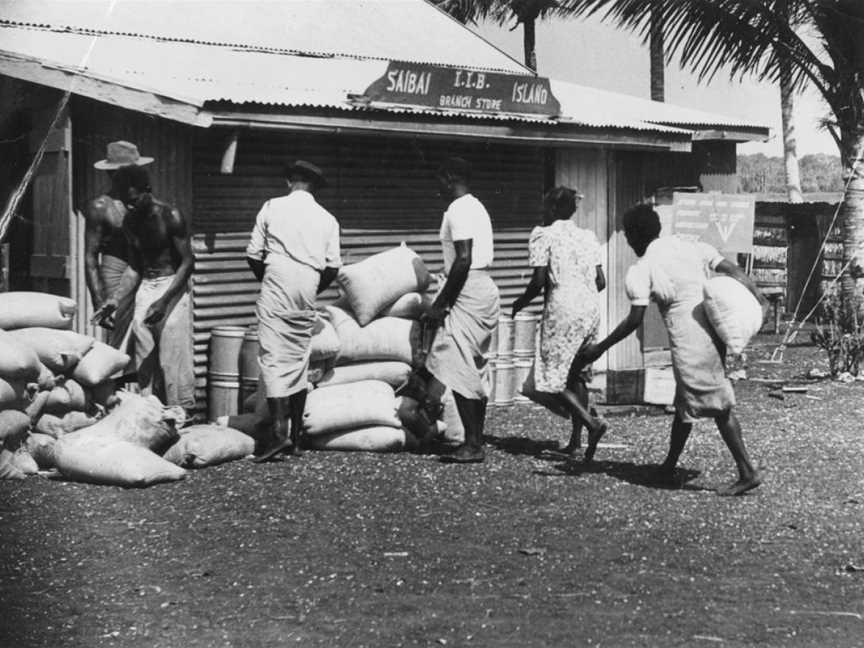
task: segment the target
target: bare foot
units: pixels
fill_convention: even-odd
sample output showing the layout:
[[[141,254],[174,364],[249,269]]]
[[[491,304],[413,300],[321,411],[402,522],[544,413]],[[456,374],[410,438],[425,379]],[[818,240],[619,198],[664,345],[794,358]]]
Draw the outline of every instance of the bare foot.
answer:
[[[759,486],[762,483],[761,476],[758,472],[754,472],[750,477],[745,478],[741,478],[733,484],[720,488],[716,492],[718,496],[739,496]]]
[[[608,422],[602,418],[597,418],[595,428],[589,431],[588,442],[584,456],[585,462],[591,462],[593,458],[600,440],[605,434],[608,428]]]

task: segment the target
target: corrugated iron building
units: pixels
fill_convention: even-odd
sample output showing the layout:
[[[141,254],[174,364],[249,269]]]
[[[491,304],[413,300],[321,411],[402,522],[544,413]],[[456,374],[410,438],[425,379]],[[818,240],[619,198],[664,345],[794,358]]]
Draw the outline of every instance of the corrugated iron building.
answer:
[[[523,288],[528,277],[527,244],[529,230],[539,222],[542,192],[555,184],[577,186],[586,194],[578,218],[605,243],[609,281],[603,327],[618,322],[630,308],[623,292],[623,274],[634,259],[620,229],[620,212],[663,186],[700,184],[707,189],[736,190],[734,142],[766,137],[764,126],[551,80],[551,89],[561,106],[558,116],[446,109],[369,101],[364,92],[396,61],[528,77],[531,72],[422,0],[307,0],[303,2],[214,2],[131,0],[77,3],[0,0],[0,138],[26,129],[35,143],[46,132],[64,91],[72,93],[68,109],[55,128],[28,205],[16,227],[12,274],[20,287],[44,287],[70,294],[82,304],[79,326],[86,328],[90,310],[83,280],[83,226],[74,211],[107,187],[107,177],[92,168],[111,140],[126,139],[157,160],[150,168],[157,196],[175,204],[191,219],[197,260],[194,281],[196,367],[203,396],[209,332],[215,325],[251,323],[258,288],[242,256],[257,210],[266,199],[284,192],[283,165],[294,158],[311,159],[324,168],[332,185],[319,198],[340,220],[347,263],[407,240],[435,270],[441,263],[437,231],[444,206],[436,196],[433,172],[445,155],[463,155],[475,166],[474,191],[491,212],[496,239],[496,259],[492,271],[507,306]],[[641,337],[613,348],[601,369],[640,369],[646,360]],[[19,146],[9,158],[21,169],[36,146]],[[231,142],[237,142],[231,173],[221,172]],[[9,187],[21,176],[13,170],[0,179]]]

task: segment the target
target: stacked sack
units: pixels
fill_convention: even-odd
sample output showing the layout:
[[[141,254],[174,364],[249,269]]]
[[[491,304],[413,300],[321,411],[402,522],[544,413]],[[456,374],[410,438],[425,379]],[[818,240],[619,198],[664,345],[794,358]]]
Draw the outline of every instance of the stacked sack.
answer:
[[[70,330],[75,310],[74,300],[42,293],[2,293],[0,297],[0,467],[0,478],[20,479],[41,469],[58,471],[64,478],[93,483],[137,487],[184,478],[186,471],[174,464],[187,465],[188,452],[173,464],[159,455],[183,440],[177,432],[185,417],[183,409],[165,408],[157,398],[115,391],[114,377],[129,365],[129,356],[91,337]],[[223,447],[227,431],[220,427],[209,439],[208,448]],[[244,456],[252,452],[254,441],[245,435],[245,444],[234,453]],[[223,460],[224,452],[213,463]]]
[[[358,263],[344,266],[336,279],[342,296],[335,303],[320,309],[320,321],[312,338],[310,357],[310,390],[304,414],[304,434],[307,446],[313,449],[332,450],[396,451],[416,448],[416,440],[410,429],[414,427],[416,403],[396,396],[394,391],[408,380],[419,351],[420,331],[418,320],[432,302],[433,297],[428,291],[432,279],[420,257],[412,250],[403,245],[372,256]],[[229,418],[225,423],[251,433],[268,416],[260,385],[254,415]],[[448,413],[455,412],[455,405],[447,409]]]
[[[97,376],[102,363],[101,350],[96,350],[85,364],[81,361],[93,351],[96,340],[70,331],[77,306],[73,300],[44,293],[30,292],[9,292],[0,294],[0,478],[19,479],[37,472],[39,467],[30,450],[34,446],[33,435],[45,445],[63,431],[76,429],[95,421],[87,414],[95,400],[110,397],[102,376]],[[130,359],[121,353],[124,364]]]

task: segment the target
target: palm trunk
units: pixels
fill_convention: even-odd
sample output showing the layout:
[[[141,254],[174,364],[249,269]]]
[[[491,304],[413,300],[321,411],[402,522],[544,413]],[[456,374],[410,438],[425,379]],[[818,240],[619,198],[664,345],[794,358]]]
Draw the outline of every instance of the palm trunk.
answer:
[[[536,43],[535,20],[531,19],[525,19],[523,23],[523,45],[524,49],[525,65],[536,72],[537,68],[536,47]]]
[[[650,67],[650,91],[652,100],[661,102],[665,101],[665,68],[664,43],[662,26],[662,17],[657,9],[653,8],[651,14],[650,38],[649,45]]]
[[[843,128],[841,138],[843,151],[844,179],[848,184],[839,214],[843,240],[842,267],[846,269],[840,281],[842,299],[849,312],[858,314],[858,322],[864,321],[862,309],[862,288],[864,288],[864,160],[859,159],[864,157],[864,124],[856,124],[848,128]]]
[[[800,182],[800,173],[797,155],[797,149],[794,120],[794,98],[788,74],[781,73],[780,91],[781,95],[781,109],[783,136],[785,171],[788,201],[792,203],[803,203],[803,197]],[[788,68],[788,64],[784,65],[780,66]]]

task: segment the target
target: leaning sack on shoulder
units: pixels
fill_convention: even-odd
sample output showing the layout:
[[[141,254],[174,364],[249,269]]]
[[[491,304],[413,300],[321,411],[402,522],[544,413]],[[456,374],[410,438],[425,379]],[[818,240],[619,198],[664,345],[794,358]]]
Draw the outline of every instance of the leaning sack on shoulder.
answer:
[[[762,307],[752,293],[740,282],[728,276],[719,276],[708,280],[704,286],[703,293],[704,297],[703,304],[708,319],[717,334],[726,345],[729,352],[733,354],[740,354],[752,338],[761,328],[763,321]]]
[[[430,275],[425,265],[416,252],[402,245],[371,256],[359,262],[342,267],[337,278],[338,283],[360,325],[364,326],[370,322],[385,308],[391,305],[400,297],[410,292],[422,292],[429,286]]]

